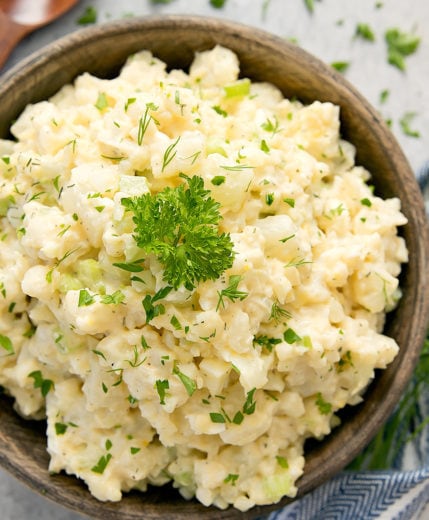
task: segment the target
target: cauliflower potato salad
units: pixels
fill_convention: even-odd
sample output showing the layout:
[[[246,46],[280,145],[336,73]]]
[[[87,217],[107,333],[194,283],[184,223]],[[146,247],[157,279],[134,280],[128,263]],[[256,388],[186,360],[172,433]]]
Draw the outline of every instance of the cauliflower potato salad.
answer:
[[[376,369],[383,369],[394,359],[399,346],[382,332],[386,312],[394,308],[400,296],[397,278],[408,251],[397,227],[406,224],[398,199],[383,200],[373,192],[368,171],[354,163],[354,147],[340,135],[339,106],[316,101],[308,105],[284,98],[275,86],[240,77],[237,55],[219,46],[197,54],[188,72],[172,70],[146,50],[129,57],[117,78],[101,79],[85,73],[48,100],[27,107],[10,129],[14,138],[0,140],[0,291],[0,385],[14,398],[17,411],[26,418],[47,419],[47,448],[50,455],[49,471],[77,475],[99,501],[120,501],[123,492],[171,483],[187,500],[195,496],[202,504],[245,511],[255,505],[270,504],[297,493],[296,481],[304,471],[303,444],[308,437],[323,439],[339,422],[336,411],[359,402]]]

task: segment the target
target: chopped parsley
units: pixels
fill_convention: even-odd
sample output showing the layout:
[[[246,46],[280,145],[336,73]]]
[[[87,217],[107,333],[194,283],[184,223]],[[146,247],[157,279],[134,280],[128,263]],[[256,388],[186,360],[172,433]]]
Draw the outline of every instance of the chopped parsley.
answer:
[[[254,388],[248,392],[247,393],[246,400],[243,407],[243,413],[247,415],[250,415],[254,413],[256,405],[256,401],[254,401],[254,394],[256,390],[256,388]]]
[[[50,390],[54,388],[54,383],[52,380],[48,379],[44,379],[42,374],[40,370],[36,370],[27,375],[32,378],[33,378],[33,387],[36,389],[40,389],[43,397],[46,397]]]
[[[266,335],[260,335],[254,337],[253,342],[261,346],[270,352],[271,352],[275,345],[276,345],[282,342],[282,340],[278,338],[270,337]]]
[[[314,0],[304,0],[305,5],[307,9],[310,13],[313,13],[314,11]],[[318,0],[320,1],[322,0]]]
[[[126,113],[130,105],[136,102],[136,98],[134,97],[130,98],[128,98],[124,106],[124,110]]]
[[[215,112],[224,117],[227,117],[228,115],[226,111],[222,109],[219,105],[217,105],[212,107]]]
[[[102,295],[100,299],[101,303],[106,304],[112,304],[117,305],[121,303],[125,300],[125,296],[123,292],[119,290],[118,290],[111,294]]]
[[[224,483],[229,483],[234,486],[239,477],[239,475],[237,474],[230,474],[232,473],[228,474],[226,478],[224,479]]]
[[[155,384],[157,392],[159,396],[161,406],[165,404],[166,391],[169,389],[169,384],[168,380],[156,380]]]
[[[343,73],[349,68],[350,64],[350,62],[346,61],[336,61],[331,63],[331,67],[338,71],[338,72]]]
[[[103,474],[108,464],[112,457],[111,453],[106,453],[108,454],[101,456],[96,465],[91,468],[91,469],[94,473]]]
[[[319,410],[322,415],[327,415],[331,412],[332,408],[332,406],[329,402],[325,401],[321,393],[319,392],[316,397],[316,404]]]
[[[265,153],[269,153],[270,151],[270,149],[265,139],[262,139],[260,145],[260,149]]]
[[[265,201],[268,206],[271,206],[273,204],[274,200],[274,193],[269,193],[265,195]]]
[[[384,103],[388,100],[390,93],[391,92],[387,89],[384,89],[380,94],[379,99],[380,103]]]
[[[180,322],[176,316],[174,315],[173,315],[170,320],[170,324],[176,329],[174,330],[182,330],[182,326]]]
[[[356,37],[359,37],[365,40],[373,42],[375,41],[375,35],[373,31],[369,25],[365,23],[358,23],[356,27],[355,34]]]
[[[297,342],[301,340],[301,337],[291,328],[287,328],[283,335],[284,340],[289,344],[292,344]]]
[[[279,127],[279,122],[275,115],[273,119],[268,118],[265,122],[261,124],[261,128],[267,132],[269,132],[273,134],[273,135],[278,132],[279,132],[280,128]]]
[[[277,463],[283,468],[288,470],[289,466],[288,462],[286,458],[282,456],[276,456]]]
[[[226,420],[223,414],[221,413],[214,412],[210,412],[210,418],[213,423],[220,423],[218,424],[226,423]]]
[[[203,179],[197,176],[191,178],[181,175],[188,183],[187,189],[183,184],[175,188],[168,187],[155,195],[145,194],[139,197],[122,199],[122,204],[133,213],[133,221],[136,226],[134,236],[137,245],[149,254],[153,252],[164,267],[164,279],[176,289],[182,285],[191,291],[198,282],[217,278],[233,264],[233,244],[228,234],[219,232],[218,227],[221,217],[219,210],[220,204],[209,196],[209,191],[205,190]]]
[[[95,8],[91,6],[87,6],[83,14],[77,19],[77,23],[80,25],[96,24],[97,20],[97,12]]]
[[[244,416],[242,412],[241,411],[237,411],[234,416],[232,420],[233,423],[237,425],[240,425],[244,419]]]
[[[4,335],[0,334],[0,347],[6,351],[8,355],[12,355],[15,353],[14,350],[12,342],[9,337]]]
[[[154,318],[165,313],[165,308],[163,304],[159,304],[153,305],[158,301],[164,299],[169,293],[173,288],[170,286],[166,286],[158,291],[154,296],[147,294],[143,300],[142,299],[142,304],[145,310],[146,314],[146,323],[148,323]]]
[[[178,366],[175,361],[173,368],[173,374],[177,375],[184,386],[189,396],[192,396],[195,391],[197,387],[196,382],[188,376],[182,372],[180,370]]]
[[[64,435],[68,427],[68,425],[63,423],[57,422],[54,424],[56,435]]]
[[[402,130],[405,135],[410,137],[419,138],[420,134],[418,130],[413,130],[410,126],[410,124],[416,115],[416,113],[414,112],[406,112],[402,117],[399,122],[400,126]]]
[[[84,306],[88,306],[94,303],[95,299],[93,295],[91,295],[86,289],[82,289],[79,291],[78,306],[79,307]]]
[[[291,198],[284,198],[283,201],[287,203],[290,207],[294,208],[295,206],[295,199]]]
[[[222,8],[225,4],[227,0],[210,0],[210,5],[214,7],[215,8]]]
[[[385,33],[385,40],[387,45],[388,59],[388,63],[396,67],[402,71],[406,70],[405,59],[406,57],[412,54],[418,49],[420,42],[420,38],[414,34],[404,32],[397,28],[390,28]]]

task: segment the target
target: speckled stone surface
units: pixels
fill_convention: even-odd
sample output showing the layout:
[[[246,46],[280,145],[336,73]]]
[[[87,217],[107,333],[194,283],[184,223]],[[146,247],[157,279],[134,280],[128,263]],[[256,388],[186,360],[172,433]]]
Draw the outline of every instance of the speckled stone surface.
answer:
[[[9,69],[29,54],[65,34],[81,28],[77,21],[89,5],[97,10],[97,24],[127,16],[169,13],[207,15],[233,20],[264,29],[282,37],[292,39],[305,49],[328,63],[341,61],[349,64],[345,76],[392,124],[392,130],[402,147],[413,169],[417,172],[429,158],[429,2],[425,0],[387,0],[383,2],[372,0],[325,0],[315,1],[313,14],[309,12],[303,0],[227,0],[222,10],[213,8],[208,0],[174,0],[166,4],[158,4],[149,0],[83,0],[67,14],[57,21],[27,37],[15,50],[6,64],[4,70]],[[86,518],[49,501],[27,489],[13,477],[0,470],[0,519],[5,520],[76,520]],[[421,37],[421,44],[417,52],[406,59],[406,71],[402,72],[387,63],[386,45],[384,39],[385,30],[395,27],[408,32],[414,32]],[[410,137],[403,132],[400,121],[406,113],[415,114],[409,125],[419,133],[421,137]],[[368,24],[374,32],[375,41],[368,41],[356,35],[356,28],[359,23]],[[382,103],[381,92],[389,90],[389,97]]]

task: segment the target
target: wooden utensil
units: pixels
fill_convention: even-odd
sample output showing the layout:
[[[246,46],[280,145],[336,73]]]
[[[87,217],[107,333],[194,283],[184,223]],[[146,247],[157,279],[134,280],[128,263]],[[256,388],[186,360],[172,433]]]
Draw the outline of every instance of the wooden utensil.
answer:
[[[37,29],[48,24],[62,15],[67,11],[77,4],[78,0],[40,0],[36,2],[33,0],[0,0],[0,69],[4,64],[12,51],[22,38]]]

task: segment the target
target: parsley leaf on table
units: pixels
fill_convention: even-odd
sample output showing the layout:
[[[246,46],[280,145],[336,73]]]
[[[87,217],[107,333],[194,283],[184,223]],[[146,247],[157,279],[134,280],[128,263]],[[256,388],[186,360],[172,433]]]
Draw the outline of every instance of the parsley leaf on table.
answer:
[[[83,14],[78,18],[77,23],[80,25],[84,25],[95,24],[97,21],[97,12],[95,8],[94,7],[88,6],[85,10]]]
[[[420,38],[414,34],[404,32],[396,28],[390,28],[385,33],[385,40],[387,44],[388,54],[388,62],[402,71],[406,70],[405,57],[406,57],[412,54],[418,49],[420,42]]]

